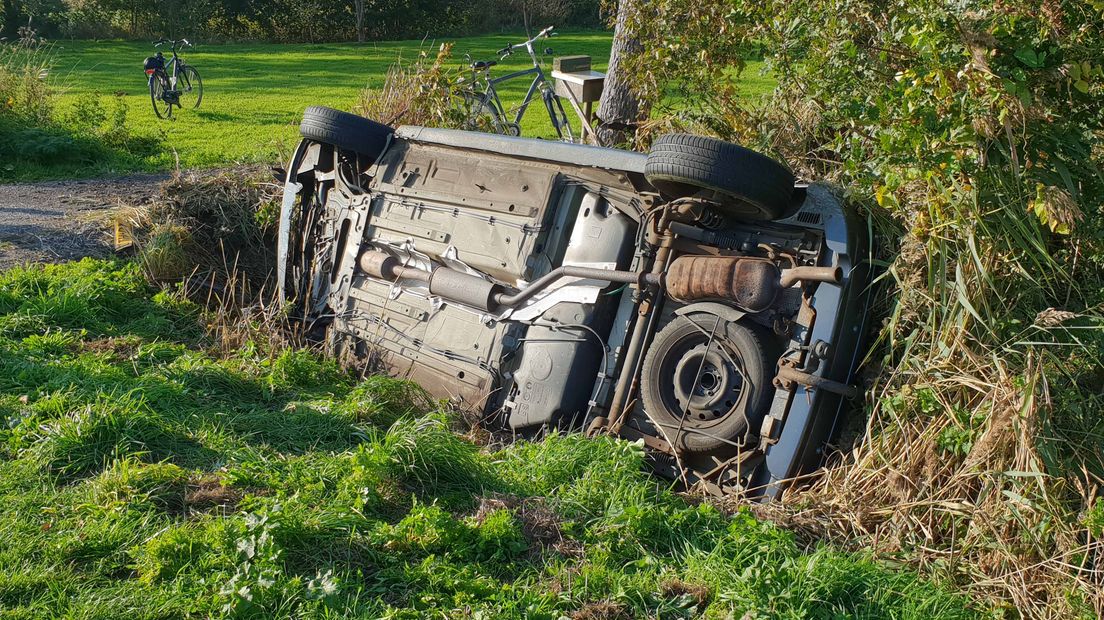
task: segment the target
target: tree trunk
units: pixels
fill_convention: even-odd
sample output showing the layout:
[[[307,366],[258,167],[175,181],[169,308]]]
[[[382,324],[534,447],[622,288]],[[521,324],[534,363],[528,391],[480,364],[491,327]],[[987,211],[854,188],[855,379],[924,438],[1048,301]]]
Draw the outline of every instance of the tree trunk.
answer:
[[[599,123],[596,131],[599,144],[606,146],[612,146],[629,141],[635,133],[637,123],[649,113],[650,102],[641,101],[639,94],[632,87],[631,82],[625,74],[624,63],[627,57],[642,51],[643,47],[628,24],[632,0],[622,0],[619,4],[609,64],[597,115]]]
[[[3,26],[0,30],[0,37],[6,38],[12,40],[18,38],[18,30],[21,25],[22,17],[20,8],[16,0],[3,0]]]
[[[363,43],[365,39],[364,23],[365,13],[365,0],[354,0],[356,21],[357,38],[358,42]]]

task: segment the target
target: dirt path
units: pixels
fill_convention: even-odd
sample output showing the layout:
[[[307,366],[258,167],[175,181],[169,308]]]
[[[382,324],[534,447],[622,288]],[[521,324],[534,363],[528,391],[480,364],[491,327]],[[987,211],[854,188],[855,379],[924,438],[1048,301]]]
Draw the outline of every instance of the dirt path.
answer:
[[[113,178],[0,185],[0,270],[31,262],[55,262],[89,256],[106,256],[111,253],[112,238],[111,215],[120,206],[139,206],[150,201],[157,193],[160,182],[168,178],[168,173],[130,175]]]

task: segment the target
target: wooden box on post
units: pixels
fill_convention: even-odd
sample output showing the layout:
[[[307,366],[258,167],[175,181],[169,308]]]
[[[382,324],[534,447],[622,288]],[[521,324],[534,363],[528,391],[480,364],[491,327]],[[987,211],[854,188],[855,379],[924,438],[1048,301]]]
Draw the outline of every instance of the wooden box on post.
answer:
[[[591,70],[591,57],[583,55],[577,56],[567,56],[554,58],[552,76],[556,81],[556,92],[559,96],[569,98],[580,104],[596,102],[600,100],[606,74]]]
[[[555,80],[555,93],[569,103],[581,120],[585,136],[589,134],[593,139],[594,131],[591,125],[594,120],[593,103],[600,101],[606,74],[591,70],[591,60],[589,56],[567,56],[554,58],[552,76]]]

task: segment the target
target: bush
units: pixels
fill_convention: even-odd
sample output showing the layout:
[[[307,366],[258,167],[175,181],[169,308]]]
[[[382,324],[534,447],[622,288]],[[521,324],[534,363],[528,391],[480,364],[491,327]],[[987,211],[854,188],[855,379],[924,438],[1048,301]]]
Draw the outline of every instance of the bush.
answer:
[[[378,89],[366,88],[361,94],[353,109],[354,113],[393,126],[404,124],[437,127],[461,128],[468,116],[456,94],[462,71],[453,60],[451,52],[452,44],[446,43],[441,45],[433,58],[426,50],[420,51],[418,59],[411,64],[404,64],[401,60],[389,68],[382,87]]]
[[[639,5],[629,23],[650,47],[629,64],[642,91],[657,97],[661,86],[672,83],[697,94],[692,104],[666,110],[653,129],[683,128],[753,145],[789,162],[802,178],[835,182],[867,218],[874,232],[875,259],[889,265],[882,305],[887,316],[869,367],[874,379],[868,434],[843,467],[832,470],[798,501],[825,524],[816,531],[906,557],[950,577],[994,605],[1018,608],[1025,615],[1070,617],[1104,604],[1097,575],[1062,559],[1103,553],[1077,519],[1104,481],[1104,422],[1083,415],[1102,403],[1104,276],[1104,178],[1100,174],[1104,113],[1104,14],[1092,2],[875,3],[857,0],[739,4],[669,0]],[[701,80],[702,75],[728,76],[741,47],[760,49],[779,86],[761,106],[738,100],[738,82]],[[722,26],[729,37],[708,36]]]

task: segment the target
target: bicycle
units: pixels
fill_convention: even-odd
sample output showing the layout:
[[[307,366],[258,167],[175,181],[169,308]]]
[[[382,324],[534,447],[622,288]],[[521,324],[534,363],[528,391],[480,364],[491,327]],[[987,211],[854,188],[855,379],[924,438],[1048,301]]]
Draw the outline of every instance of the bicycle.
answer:
[[[166,43],[171,44],[172,57],[166,65],[163,53],[159,50],[155,56],[147,58],[144,64],[145,71],[149,78],[149,88],[151,100],[155,113],[160,118],[171,118],[173,105],[182,108],[194,99],[189,107],[198,108],[202,100],[203,92],[202,80],[197,70],[186,63],[178,54],[178,48],[192,45],[187,39],[171,40],[162,38],[153,43],[156,48]]]
[[[466,129],[517,136],[521,133],[520,122],[538,90],[552,124],[561,140],[574,142],[574,135],[559,96],[555,94],[553,86],[547,81],[533,45],[540,39],[554,36],[553,27],[549,26],[527,41],[507,46],[497,52],[501,60],[513,54],[515,50],[525,49],[534,63],[532,67],[495,78],[490,78],[490,68],[497,65],[498,61],[473,61],[468,57],[472,74],[471,85],[461,93],[467,113]],[[535,76],[521,105],[517,108],[513,121],[509,121],[507,112],[497,92],[496,84],[527,75]],[[478,83],[485,84],[485,89],[481,91],[474,89]],[[552,54],[552,49],[545,49],[544,54]]]

